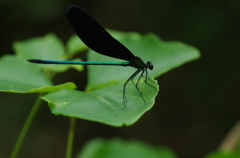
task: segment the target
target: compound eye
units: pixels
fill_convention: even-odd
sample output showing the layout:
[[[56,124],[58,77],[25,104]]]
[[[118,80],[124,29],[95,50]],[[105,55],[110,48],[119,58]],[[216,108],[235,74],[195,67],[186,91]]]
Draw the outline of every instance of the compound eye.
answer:
[[[149,67],[150,70],[153,70],[153,66],[152,63]]]
[[[151,62],[149,61],[147,61],[147,66],[151,71],[153,68],[153,66]]]

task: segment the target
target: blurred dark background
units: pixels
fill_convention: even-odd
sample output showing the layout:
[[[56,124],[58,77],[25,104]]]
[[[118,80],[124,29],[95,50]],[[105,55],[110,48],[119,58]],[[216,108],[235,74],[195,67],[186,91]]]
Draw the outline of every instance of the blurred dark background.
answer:
[[[81,120],[77,121],[76,139],[74,145],[74,156],[88,140],[97,137],[109,138],[117,136],[127,139],[137,139],[153,145],[164,145],[173,149],[180,158],[199,158],[217,149],[222,140],[230,129],[239,118],[240,110],[239,82],[240,78],[239,72],[240,64],[239,59],[240,33],[239,29],[240,11],[240,0],[234,0],[77,0],[37,0],[33,1],[25,0],[0,0],[0,15],[1,19],[0,34],[1,55],[14,53],[11,47],[12,43],[17,40],[25,40],[37,36],[42,36],[52,31],[65,42],[74,33],[64,18],[64,11],[68,6],[73,4],[81,6],[86,10],[105,27],[125,31],[136,31],[141,33],[154,32],[163,40],[170,41],[175,40],[184,42],[197,48],[201,51],[202,58],[186,64],[165,74],[158,78],[160,89],[155,106],[148,112],[135,124],[129,127],[116,128],[98,123]],[[45,102],[41,107],[19,153],[19,158],[28,157],[41,158],[64,157],[66,145],[69,118],[61,116],[55,116],[51,114]],[[0,157],[9,157],[22,126],[38,94],[18,94],[0,93]],[[68,81],[75,81],[80,89],[83,90],[86,83],[86,72],[81,73],[71,70],[64,74],[58,75],[55,79],[56,84]]]

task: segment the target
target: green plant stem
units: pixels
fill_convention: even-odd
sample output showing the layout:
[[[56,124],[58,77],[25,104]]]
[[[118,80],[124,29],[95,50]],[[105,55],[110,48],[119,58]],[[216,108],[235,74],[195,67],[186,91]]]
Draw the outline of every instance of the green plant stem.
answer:
[[[37,98],[37,99],[34,104],[24,124],[19,135],[15,144],[12,152],[10,158],[16,158],[17,155],[21,146],[22,146],[23,141],[29,128],[32,123],[34,118],[35,118],[37,112],[42,102],[41,98],[40,98],[43,94],[44,93],[40,93]]]
[[[76,118],[72,117],[70,117],[69,127],[68,138],[66,153],[66,158],[71,158],[72,154],[73,143],[74,139],[75,126],[76,122]]]

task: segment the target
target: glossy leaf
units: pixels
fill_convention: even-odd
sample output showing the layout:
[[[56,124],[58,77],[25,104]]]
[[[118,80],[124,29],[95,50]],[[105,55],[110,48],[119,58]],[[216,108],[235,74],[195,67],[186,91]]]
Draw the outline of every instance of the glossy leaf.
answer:
[[[48,102],[49,102],[49,106],[53,114],[74,117],[103,123],[114,126],[131,125],[137,121],[140,117],[154,105],[154,99],[156,96],[158,91],[144,83],[145,78],[142,78],[139,87],[146,102],[146,106],[136,89],[136,87],[130,82],[127,84],[126,93],[128,101],[125,109],[121,109],[124,107],[123,100],[123,86],[126,81],[136,70],[135,68],[118,66],[88,66],[88,82],[86,92],[65,90],[51,93],[42,98]],[[161,40],[156,36],[152,34],[148,34],[143,36],[137,33],[124,33],[114,32],[114,34],[118,40],[128,47],[135,55],[140,57],[145,61],[152,61],[154,65],[154,70],[152,71],[148,70],[148,77],[153,76],[157,76],[184,63],[195,59],[199,57],[199,53],[197,49],[179,42],[165,42]],[[88,53],[88,61],[122,61],[117,59],[111,58],[92,51]],[[147,82],[151,84],[158,89],[158,85],[148,80]],[[136,76],[134,80],[136,82],[140,76]]]
[[[72,38],[71,36],[67,43],[67,52],[72,55],[73,55],[79,52],[82,52],[88,49],[88,47],[81,41],[77,35],[73,35]]]
[[[38,37],[23,41],[16,41],[13,45],[14,50],[17,55],[27,60],[28,59],[34,59],[53,60],[66,60],[65,48],[61,40],[53,34],[51,33],[42,37]],[[69,65],[58,65],[50,64],[52,65],[42,64],[35,64],[31,63],[32,65],[36,65],[41,68],[53,71],[61,72],[66,71],[69,67]]]
[[[205,158],[240,158],[240,153],[239,152],[229,151],[218,151],[211,153],[204,157]]]
[[[121,139],[115,138],[116,139],[109,140],[99,139],[95,139],[89,142],[83,147],[82,151],[78,154],[77,158],[177,158],[177,157],[173,152],[172,150],[166,147],[162,146],[153,146],[145,144],[139,141],[133,140],[125,141]]]
[[[109,83],[99,88],[89,92],[84,92],[73,90],[62,90],[44,95],[43,99],[48,102],[52,113],[56,115],[61,115],[94,121],[103,123],[114,126],[120,126],[124,125],[128,126],[134,123],[147,111],[154,105],[155,99],[158,92],[157,90],[145,84],[144,79],[142,79],[139,84],[139,87],[146,102],[146,106],[144,103],[134,85],[131,83],[127,86],[127,90],[126,90],[128,102],[126,104],[126,108],[124,108],[122,90],[124,82],[115,82]],[[151,84],[157,88],[157,84]]]
[[[155,35],[151,33],[145,35],[141,35],[137,33],[122,33],[115,31],[110,32],[122,43],[128,48],[129,48],[134,55],[143,58],[144,62],[151,61],[154,67],[153,70],[148,70],[148,76],[157,77],[164,73],[185,63],[196,59],[200,57],[199,51],[195,48],[191,46],[185,44],[181,42],[166,42],[162,40]],[[107,66],[89,66],[88,69],[89,72],[88,75],[89,80],[88,81],[87,89],[93,89],[100,85],[105,83],[111,81],[127,80],[136,69],[131,67]],[[88,61],[116,61],[118,62],[123,60],[116,59],[104,56],[93,51],[88,52]]]
[[[0,91],[5,92],[23,93],[44,92],[49,92],[56,91],[60,89],[75,89],[76,87],[74,83],[67,83],[59,85],[53,86],[50,80],[43,75],[43,74],[37,66],[34,66],[29,63],[25,60],[11,55],[5,55],[7,56],[3,56],[0,60]]]

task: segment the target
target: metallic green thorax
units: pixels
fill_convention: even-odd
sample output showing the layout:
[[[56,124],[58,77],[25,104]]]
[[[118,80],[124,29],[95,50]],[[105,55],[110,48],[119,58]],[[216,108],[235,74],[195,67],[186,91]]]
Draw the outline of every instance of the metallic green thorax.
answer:
[[[153,66],[149,60],[146,65],[145,63],[144,63],[142,59],[136,56],[135,57],[135,58],[131,60],[129,64],[130,64],[130,66],[134,67],[141,70],[144,70],[148,68],[151,70],[153,69]]]

